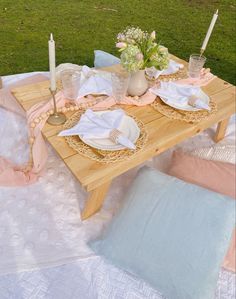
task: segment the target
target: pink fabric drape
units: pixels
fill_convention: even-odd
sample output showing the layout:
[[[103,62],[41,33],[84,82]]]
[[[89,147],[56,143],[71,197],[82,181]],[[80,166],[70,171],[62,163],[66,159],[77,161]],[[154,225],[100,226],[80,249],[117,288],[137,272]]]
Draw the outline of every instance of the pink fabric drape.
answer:
[[[14,165],[12,162],[5,158],[0,156],[0,185],[5,186],[19,186],[26,185],[32,183],[36,181],[38,177],[38,175],[32,171],[28,170],[26,165]],[[40,75],[35,75],[25,79],[21,80],[18,82],[6,88],[0,89],[0,106],[5,109],[12,112],[24,117],[26,116],[24,111],[22,107],[18,103],[15,98],[12,94],[10,90],[13,88],[18,87],[24,85],[36,83],[41,82],[47,80],[47,77]]]

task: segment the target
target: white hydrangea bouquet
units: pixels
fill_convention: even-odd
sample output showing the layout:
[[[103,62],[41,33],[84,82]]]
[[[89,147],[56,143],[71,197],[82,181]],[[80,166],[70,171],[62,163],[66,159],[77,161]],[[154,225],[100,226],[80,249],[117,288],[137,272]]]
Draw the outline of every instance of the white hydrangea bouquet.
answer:
[[[124,31],[119,33],[117,36],[117,41],[116,46],[121,53],[121,65],[129,72],[135,72],[139,70],[143,70],[146,68],[154,67],[158,70],[162,70],[167,68],[169,63],[169,59],[168,50],[164,47],[156,43],[156,34],[154,30],[151,34],[138,28],[131,27],[127,27]]]

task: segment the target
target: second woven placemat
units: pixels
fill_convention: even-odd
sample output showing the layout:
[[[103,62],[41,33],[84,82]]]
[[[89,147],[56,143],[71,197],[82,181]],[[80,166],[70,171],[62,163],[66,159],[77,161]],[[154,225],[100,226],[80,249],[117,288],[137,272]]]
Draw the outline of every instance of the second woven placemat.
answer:
[[[198,111],[192,111],[194,112],[179,110],[167,105],[158,97],[156,99],[151,105],[154,109],[161,113],[169,118],[176,120],[181,120],[190,123],[197,123],[210,117],[212,114],[217,112],[217,105],[211,98],[209,105],[211,109],[211,111],[202,110]]]

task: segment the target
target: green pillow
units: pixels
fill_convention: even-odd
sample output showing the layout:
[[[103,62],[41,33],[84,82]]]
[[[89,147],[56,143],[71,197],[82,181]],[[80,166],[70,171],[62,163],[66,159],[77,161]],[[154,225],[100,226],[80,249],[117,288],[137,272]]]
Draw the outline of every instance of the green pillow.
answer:
[[[97,254],[102,255],[116,266],[133,273],[145,280],[169,299],[202,299],[213,298],[220,268],[228,247],[235,221],[235,201],[228,197],[182,181],[150,168],[144,167],[139,172],[128,192],[121,208],[110,224],[102,239],[92,242],[91,246]]]

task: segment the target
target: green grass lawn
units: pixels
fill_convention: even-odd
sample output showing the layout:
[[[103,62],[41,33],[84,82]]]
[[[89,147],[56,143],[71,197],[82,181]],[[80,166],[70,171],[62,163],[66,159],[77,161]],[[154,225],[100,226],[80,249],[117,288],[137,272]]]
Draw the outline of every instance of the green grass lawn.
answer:
[[[235,15],[236,5],[235,1],[225,0],[66,0],[20,0],[14,1],[0,0],[0,74],[2,75],[41,70],[48,70],[48,39],[50,32],[53,32],[56,43],[57,64],[68,62],[93,66],[93,49],[102,49],[118,56],[115,46],[116,35],[128,25],[133,25],[149,31],[156,30],[158,37],[162,44],[169,48],[169,52],[187,60],[190,54],[199,51],[213,14],[218,7],[219,17],[206,51],[207,65],[217,75],[235,84]]]

